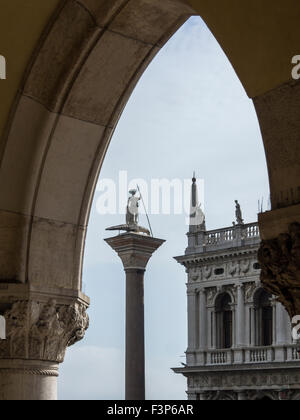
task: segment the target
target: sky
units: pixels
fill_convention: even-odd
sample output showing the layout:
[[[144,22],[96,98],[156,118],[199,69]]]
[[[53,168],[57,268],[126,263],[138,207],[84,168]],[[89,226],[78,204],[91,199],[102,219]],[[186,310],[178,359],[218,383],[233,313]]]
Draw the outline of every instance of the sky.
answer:
[[[91,325],[83,341],[68,349],[65,361],[60,370],[59,387],[59,398],[70,400],[113,400],[124,399],[125,289],[125,276],[120,259],[102,239],[111,236],[105,229],[110,226],[124,223],[124,215],[99,214],[104,192],[100,189],[109,180],[115,182],[118,191],[119,171],[127,171],[128,180],[141,179],[150,184],[153,179],[190,180],[195,170],[206,216],[207,230],[231,226],[234,219],[235,209],[234,200],[238,199],[241,205],[245,222],[257,221],[258,201],[264,197],[265,209],[268,202],[269,190],[265,156],[258,122],[252,102],[247,96],[228,59],[200,17],[192,17],[172,38],[149,66],[134,91],[125,109],[115,132],[102,169],[92,208],[86,244],[83,275],[84,291],[91,299],[89,313]],[[186,275],[184,270],[172,257],[184,254],[187,243],[186,214],[149,214],[155,236],[167,241],[155,254],[148,264],[145,280],[146,389],[146,399],[186,399],[186,379],[172,372],[171,368],[181,366],[187,345]],[[146,216],[141,215],[140,224],[147,226]]]

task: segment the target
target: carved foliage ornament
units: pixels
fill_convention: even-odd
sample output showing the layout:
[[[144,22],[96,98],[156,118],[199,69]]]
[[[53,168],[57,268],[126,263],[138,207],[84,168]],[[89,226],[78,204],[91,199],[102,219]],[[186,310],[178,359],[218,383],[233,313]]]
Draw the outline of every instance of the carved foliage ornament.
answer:
[[[266,290],[277,296],[279,301],[285,306],[288,311],[290,316],[292,317],[300,313],[300,223],[292,223],[289,227],[289,232],[286,234],[282,234],[276,239],[263,241],[259,250],[258,255],[259,262],[261,266],[261,280]]]
[[[64,359],[66,348],[82,340],[89,325],[89,319],[84,305],[77,303],[67,306],[57,305],[56,300],[50,300],[47,304],[31,301],[25,301],[15,302],[10,310],[5,313],[7,334],[7,339],[0,342],[0,358],[22,358],[32,360],[41,360],[61,363]]]

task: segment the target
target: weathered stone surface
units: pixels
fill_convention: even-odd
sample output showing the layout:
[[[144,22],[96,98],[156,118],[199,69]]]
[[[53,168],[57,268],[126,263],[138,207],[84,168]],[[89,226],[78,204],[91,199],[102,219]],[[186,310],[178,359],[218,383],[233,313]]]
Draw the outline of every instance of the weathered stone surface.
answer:
[[[255,98],[254,103],[260,124],[265,148],[269,174],[272,208],[273,210],[284,207],[300,203],[300,143],[299,139],[300,123],[299,115],[300,101],[300,82],[293,81]]]
[[[89,179],[91,167],[94,163],[98,148],[105,139],[105,134],[111,135],[104,127],[67,117],[61,116],[58,122],[47,153],[47,158],[43,168],[43,173],[36,199],[35,216],[52,220],[77,224],[80,216],[82,201],[86,188]]]
[[[78,227],[77,225],[43,219],[35,218],[33,222],[30,243],[30,247],[28,271],[29,282],[34,285],[38,285],[41,287],[58,287],[66,289],[73,289],[78,290],[80,286],[80,276],[79,265],[82,253],[80,245],[84,237],[86,230],[84,227]]]
[[[128,2],[128,0],[75,0],[90,12],[97,24],[101,27],[107,26],[122,9]]]
[[[34,62],[24,88],[24,94],[34,99],[43,104],[50,110],[55,112],[59,112],[85,59],[101,34],[101,29],[97,27],[90,13],[77,2],[69,0],[60,13],[59,18],[54,23]]]
[[[36,186],[39,181],[42,164],[45,154],[57,116],[49,111],[41,104],[25,96],[21,97],[16,110],[14,121],[12,125],[6,142],[6,146],[1,165],[0,188],[1,192],[0,197],[0,208],[4,210],[30,215],[33,205]]]
[[[145,44],[138,41],[121,36],[121,35],[106,31],[89,56],[78,77],[73,86],[63,110],[63,114],[105,126],[109,125],[113,127],[114,123],[112,119],[119,100],[124,94],[128,98],[127,91],[130,85],[130,80],[143,62],[147,55],[151,50],[151,46]]]
[[[26,249],[28,244],[28,240],[30,228],[30,218],[16,213],[0,211],[0,230],[1,234],[0,239],[0,283],[4,282],[25,283],[27,279],[26,277],[27,257]]]
[[[193,13],[192,8],[184,5],[183,2],[175,0],[164,0],[163,2],[160,0],[130,0],[110,24],[109,29],[117,32],[131,38],[154,45],[158,43],[165,34],[162,34],[162,27],[167,31],[174,27],[174,22],[179,19],[181,25]]]

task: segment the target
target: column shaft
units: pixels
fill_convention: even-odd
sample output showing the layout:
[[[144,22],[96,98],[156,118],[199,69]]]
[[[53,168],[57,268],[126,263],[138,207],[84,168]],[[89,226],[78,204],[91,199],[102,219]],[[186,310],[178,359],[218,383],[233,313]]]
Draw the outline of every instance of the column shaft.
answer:
[[[207,345],[207,313],[206,302],[206,298],[205,294],[203,290],[200,290],[199,295],[199,348],[202,350],[206,349]]]
[[[126,272],[126,392],[125,390],[126,400],[145,400],[145,355],[144,332],[144,270],[138,269],[128,269]]]
[[[236,324],[236,343],[237,347],[243,347],[245,343],[245,313],[244,300],[244,296],[242,288],[243,287],[239,285],[237,288],[237,303]]]
[[[197,312],[196,303],[197,299],[195,291],[189,291],[188,294],[188,351],[192,351],[196,349],[197,334]]]

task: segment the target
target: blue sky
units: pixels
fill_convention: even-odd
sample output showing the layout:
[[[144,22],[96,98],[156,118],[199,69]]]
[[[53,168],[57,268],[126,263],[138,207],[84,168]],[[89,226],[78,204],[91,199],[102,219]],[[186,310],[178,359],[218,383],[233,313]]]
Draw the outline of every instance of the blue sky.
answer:
[[[129,179],[142,178],[149,182],[154,178],[181,179],[191,178],[195,169],[198,178],[204,179],[205,191],[205,210],[208,229],[230,226],[234,218],[234,200],[238,199],[241,204],[245,221],[250,222],[257,220],[258,200],[263,197],[267,204],[269,191],[264,152],[255,110],[224,53],[200,17],[193,17],[179,30],[163,49],[145,72],[127,105],[115,133],[101,172],[100,179],[108,178],[117,182],[120,170],[128,171]],[[85,253],[83,280],[86,294],[91,297],[91,306],[89,310],[91,325],[84,341],[69,349],[59,378],[59,399],[124,399],[125,280],[121,262],[102,239],[110,235],[105,231],[106,227],[123,223],[123,215],[98,215],[96,205],[100,192],[96,191],[90,220]],[[174,256],[183,254],[187,244],[185,219],[183,215],[150,215],[155,235],[168,242],[155,254],[148,266],[145,282],[146,364],[147,399],[185,399],[186,380],[169,369],[184,362],[184,353],[187,345],[186,310],[186,275],[182,267],[173,260]],[[142,216],[141,224],[146,225],[146,217]]]

